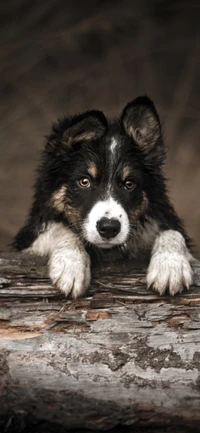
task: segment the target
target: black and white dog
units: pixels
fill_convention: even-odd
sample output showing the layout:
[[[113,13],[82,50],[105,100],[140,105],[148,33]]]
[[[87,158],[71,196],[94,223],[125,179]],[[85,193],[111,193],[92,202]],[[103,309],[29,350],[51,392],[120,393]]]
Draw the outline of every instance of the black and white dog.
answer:
[[[13,243],[16,249],[49,256],[49,274],[53,283],[67,295],[71,292],[72,296],[76,298],[84,293],[90,283],[90,249],[122,248],[131,256],[136,257],[145,251],[149,251],[150,261],[147,273],[147,285],[163,295],[168,288],[170,294],[174,295],[181,291],[183,287],[189,288],[192,282],[192,271],[190,263],[193,258],[190,252],[190,242],[180,221],[168,199],[162,168],[165,158],[161,127],[158,115],[154,106],[150,99],[145,96],[136,99],[125,107],[120,118],[108,121],[102,112],[93,110],[73,117],[64,118],[53,125],[51,134],[48,138],[42,156],[42,162],[38,172],[33,205],[26,223],[17,235]]]

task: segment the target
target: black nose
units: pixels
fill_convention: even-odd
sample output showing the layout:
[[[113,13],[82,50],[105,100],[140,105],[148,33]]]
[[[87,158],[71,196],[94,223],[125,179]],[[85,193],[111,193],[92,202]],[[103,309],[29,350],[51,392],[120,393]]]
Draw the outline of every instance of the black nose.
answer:
[[[100,235],[105,238],[108,239],[114,238],[120,231],[121,227],[121,226],[120,222],[116,219],[113,218],[109,219],[105,217],[102,217],[97,223],[97,229]]]

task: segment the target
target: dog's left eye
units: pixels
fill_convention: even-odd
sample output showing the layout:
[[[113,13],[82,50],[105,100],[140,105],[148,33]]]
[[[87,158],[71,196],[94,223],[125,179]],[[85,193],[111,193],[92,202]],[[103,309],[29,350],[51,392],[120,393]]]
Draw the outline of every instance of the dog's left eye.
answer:
[[[88,188],[90,185],[90,179],[86,177],[82,178],[79,180],[79,185],[83,188]]]
[[[126,189],[130,190],[134,189],[135,185],[133,181],[131,180],[127,180],[124,185]]]

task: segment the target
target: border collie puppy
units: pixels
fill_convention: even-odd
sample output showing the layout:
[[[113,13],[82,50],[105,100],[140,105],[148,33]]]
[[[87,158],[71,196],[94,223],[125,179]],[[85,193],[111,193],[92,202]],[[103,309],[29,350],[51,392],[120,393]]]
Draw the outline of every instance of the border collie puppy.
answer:
[[[192,271],[190,263],[193,258],[190,252],[190,242],[180,221],[168,199],[162,168],[165,157],[161,126],[155,107],[148,97],[143,96],[136,99],[125,107],[120,118],[109,121],[101,111],[94,110],[72,117],[64,118],[53,125],[51,133],[46,142],[35,188],[34,201],[26,223],[15,238],[13,244],[16,249],[49,256],[49,274],[52,281],[65,295],[71,294],[75,298],[83,294],[90,284],[90,251],[94,250],[116,248],[126,252],[129,257],[136,257],[148,250],[150,261],[147,273],[147,285],[162,295],[168,289],[171,295],[181,292],[184,286],[188,289],[192,282]]]

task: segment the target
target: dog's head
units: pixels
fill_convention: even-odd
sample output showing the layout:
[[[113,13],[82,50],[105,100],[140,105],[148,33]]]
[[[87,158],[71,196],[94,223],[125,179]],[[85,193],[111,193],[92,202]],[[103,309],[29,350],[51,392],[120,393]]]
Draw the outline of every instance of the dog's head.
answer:
[[[83,237],[88,242],[100,248],[107,248],[126,243],[132,230],[138,223],[144,221],[147,216],[156,211],[156,197],[164,187],[164,183],[161,173],[160,167],[164,159],[164,150],[162,140],[161,127],[158,115],[152,102],[146,97],[139,97],[125,107],[119,119],[108,121],[101,111],[90,111],[80,115],[64,119],[57,124],[53,126],[53,131],[47,142],[45,150],[43,168],[47,174],[51,192],[49,202],[49,206],[56,212],[63,215],[69,225]]]

